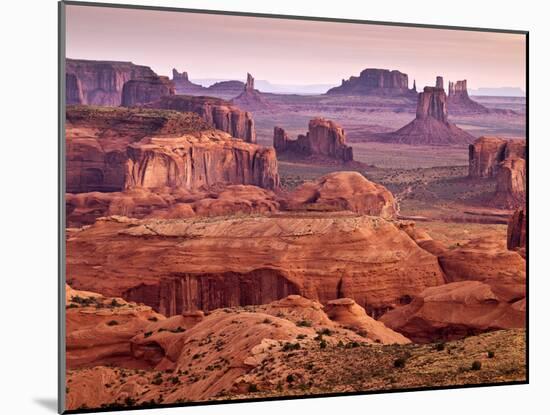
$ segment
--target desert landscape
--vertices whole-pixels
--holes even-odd
[[[66,58],[66,85],[66,406],[68,410],[128,408],[197,402],[526,382],[527,182],[526,101],[524,96],[470,95],[467,80],[445,80],[442,73],[420,89],[413,75],[394,68],[365,67],[321,92],[264,92],[243,63],[242,78],[200,84],[182,68],[174,68],[170,77],[159,74],[142,62]]]

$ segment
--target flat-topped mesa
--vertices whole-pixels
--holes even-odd
[[[235,104],[244,109],[252,111],[259,110],[263,110],[271,108],[272,106],[265,98],[260,91],[254,89],[254,79],[250,73],[247,73],[247,79],[243,90],[241,94],[234,98],[230,101]]]
[[[436,88],[443,89],[444,89],[444,84],[443,77],[441,76],[437,76],[436,79]]]
[[[204,120],[215,128],[228,133],[247,142],[252,143],[256,143],[256,134],[254,121],[250,113],[242,110],[229,102],[218,98],[197,96],[174,95],[172,96],[163,96],[157,101],[145,105],[149,108],[158,108],[167,109],[185,112],[193,112],[197,114]]]
[[[484,106],[474,101],[469,97],[467,87],[467,80],[460,80],[462,81],[449,82],[448,87],[448,101],[449,109],[452,114],[485,114],[490,112],[490,110]]]
[[[178,94],[195,93],[203,93],[208,89],[200,85],[191,82],[188,77],[188,73],[184,71],[180,73],[173,67],[172,74],[172,81]]]
[[[380,134],[380,141],[419,145],[465,145],[471,143],[475,138],[449,121],[448,120],[447,98],[444,89],[435,87],[425,87],[423,92],[419,93],[417,103],[416,118],[411,122],[395,132]]]
[[[359,95],[402,96],[402,95],[414,97],[416,91],[408,88],[408,75],[399,71],[395,70],[368,68],[362,71],[358,77],[352,75],[348,80],[342,79],[341,85],[328,90],[326,94],[333,95],[339,94],[342,95]]]
[[[158,76],[151,68],[146,66],[136,65],[130,62],[66,59],[66,99],[68,104],[78,104],[108,106],[119,106],[122,101],[122,92],[124,84],[131,79],[139,79]]]
[[[307,135],[298,135],[297,139],[291,140],[283,129],[279,127],[274,127],[274,140],[273,144],[277,152],[283,153],[287,152],[294,156],[309,157],[323,157],[335,159],[344,162],[353,161],[353,151],[352,147],[345,144],[346,141],[344,129],[333,121],[318,117],[310,120]]]
[[[474,178],[488,178],[496,176],[500,165],[505,159],[512,157],[525,159],[526,155],[526,142],[522,139],[506,139],[494,136],[482,136],[469,146],[469,177]]]
[[[137,188],[158,189],[166,187],[193,190],[215,186],[236,184],[253,185],[268,189],[275,189],[279,187],[279,179],[276,155],[274,149],[236,140],[230,135],[224,132],[215,130],[172,138],[148,138],[128,146],[125,180],[125,189],[129,190]]]
[[[128,81],[123,85],[121,106],[129,107],[147,103],[158,100],[164,96],[175,94],[175,87],[172,81],[170,81],[168,77],[162,76],[152,76]]]

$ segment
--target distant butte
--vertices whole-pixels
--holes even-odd
[[[444,89],[435,87],[425,87],[423,92],[418,94],[416,117],[413,121],[396,131],[391,133],[379,134],[380,141],[417,145],[465,145],[471,143],[475,138],[449,121],[448,117],[447,98]],[[442,80],[439,76],[436,82],[442,84]]]
[[[254,88],[254,79],[250,73],[247,73],[247,80],[242,93],[232,100],[232,104],[233,103],[246,110],[253,111],[257,110],[268,109],[273,106],[264,98],[260,91],[259,91]]]
[[[367,68],[362,71],[359,76],[351,76],[348,80],[342,79],[341,85],[330,89],[327,92],[328,95],[364,95],[387,96],[407,96],[414,98],[416,94],[415,89],[409,89],[408,84],[408,75],[396,70],[381,69]]]

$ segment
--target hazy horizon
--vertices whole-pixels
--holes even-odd
[[[67,9],[66,56],[75,59],[131,61],[136,64],[149,66],[160,75],[171,75],[172,68],[189,73],[190,79],[244,79],[248,71],[257,79],[268,81],[273,84],[302,85],[322,84],[335,85],[366,68],[381,68],[400,71],[409,74],[409,88],[415,79],[419,89],[426,85],[434,85],[436,75],[443,75],[445,82],[467,79],[469,89],[490,88],[520,88],[525,92],[526,64],[525,36],[518,34],[433,29],[367,24],[357,24],[159,11],[68,5]]]

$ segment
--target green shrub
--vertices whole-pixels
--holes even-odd
[[[284,344],[281,350],[287,352],[285,351],[299,350],[301,347],[299,343],[290,343],[288,342]]]
[[[297,322],[296,321],[296,325],[300,327],[311,327],[312,325],[311,321],[305,320],[301,320]]]
[[[294,382],[295,379],[293,374],[288,374],[290,375],[287,375],[286,380],[289,384],[290,383]]]

